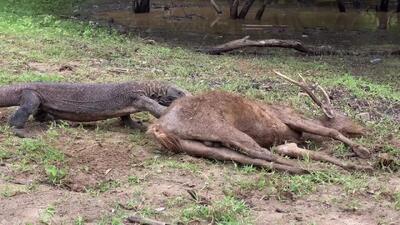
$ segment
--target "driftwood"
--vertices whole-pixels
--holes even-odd
[[[126,220],[130,223],[134,223],[144,225],[168,225],[168,223],[158,221],[151,219],[140,217],[135,215],[133,216],[129,216]]]
[[[222,14],[222,11],[218,4],[214,1],[216,0],[210,0],[210,2],[217,13],[218,14]]]
[[[312,55],[328,55],[337,54],[337,51],[329,47],[322,46],[317,48],[312,48],[304,46],[300,41],[292,40],[269,39],[263,40],[250,40],[248,35],[244,38],[235,40],[213,47],[202,50],[209,54],[218,54],[235,50],[247,47],[272,47],[289,48],[294,49],[300,52]]]
[[[313,152],[299,148],[295,145],[276,146],[276,155],[267,148],[287,142],[303,142],[305,137],[309,134],[331,138],[342,142],[350,147],[356,155],[362,158],[370,158],[370,151],[345,136],[363,136],[364,128],[333,108],[325,90],[318,85],[310,85],[301,77],[302,81],[296,81],[279,72],[273,71],[279,76],[298,86],[309,95],[324,112],[324,117],[317,119],[308,119],[287,106],[275,104],[267,104],[247,99],[241,96],[226,92],[214,91],[194,96],[187,97],[176,100],[167,110],[160,119],[150,126],[148,132],[166,149],[177,153],[184,152],[192,156],[224,161],[233,161],[243,164],[250,164],[272,170],[285,171],[294,174],[306,173],[311,171],[302,166],[299,162],[287,159],[281,156],[282,155],[298,158],[308,157],[315,160],[329,162],[348,170],[358,170],[369,171],[373,169],[369,166],[361,166],[346,162],[320,152]],[[316,91],[320,91],[322,99],[318,98]]]
[[[400,49],[390,50],[374,51],[366,52],[366,53],[350,51],[340,50],[336,50],[329,46],[321,46],[317,47],[304,45],[302,42],[295,40],[268,39],[262,40],[250,40],[248,35],[246,37],[228,42],[223,44],[212,47],[207,48],[200,50],[202,52],[215,55],[231,51],[248,47],[268,47],[285,48],[297,50],[299,52],[309,55],[358,55],[367,54],[390,55],[400,55]]]

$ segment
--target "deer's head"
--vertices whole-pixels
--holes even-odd
[[[300,75],[301,81],[297,81],[275,70],[273,72],[280,77],[298,86],[311,97],[311,98],[321,109],[324,114],[325,115],[321,118],[319,120],[322,125],[337,130],[343,134],[350,137],[355,137],[364,135],[365,131],[365,128],[347,116],[345,114],[334,109],[330,100],[329,96],[325,90],[321,86],[317,84],[307,84],[304,78]],[[323,97],[321,101],[317,96],[316,92],[319,91]]]

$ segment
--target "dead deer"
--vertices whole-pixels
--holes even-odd
[[[344,115],[334,110],[327,94],[319,85],[308,85],[303,78],[298,82],[278,72],[273,71],[279,76],[297,85],[307,93],[322,110],[325,116],[317,120],[306,118],[287,106],[272,104],[266,104],[231,93],[220,91],[212,91],[195,96],[185,97],[174,102],[155,123],[149,127],[148,132],[166,149],[175,152],[184,152],[193,156],[228,161],[233,161],[243,164],[251,164],[257,166],[285,171],[292,173],[304,173],[309,171],[304,169],[296,162],[272,153],[268,148],[275,145],[287,142],[301,142],[304,134],[311,134],[336,139],[348,145],[356,155],[362,158],[368,158],[370,154],[366,148],[354,142],[345,136],[363,135],[364,130],[361,126],[352,121]],[[354,169],[371,170],[370,166],[362,166],[343,162],[338,159],[319,152],[298,148],[296,144],[292,143],[273,148],[278,154],[293,157],[308,157],[316,160],[330,162],[346,169]],[[315,89],[320,90],[323,94],[325,101],[321,101],[314,93]]]

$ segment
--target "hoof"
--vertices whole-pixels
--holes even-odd
[[[354,152],[357,156],[361,158],[366,159],[370,158],[371,153],[370,152],[368,149],[360,145],[358,145],[352,148]]]

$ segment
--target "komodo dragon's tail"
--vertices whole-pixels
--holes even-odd
[[[0,107],[4,107],[17,106],[19,103],[21,95],[21,89],[24,87],[21,85],[9,85],[11,86],[6,86],[0,87]]]
[[[149,126],[147,133],[154,137],[165,149],[175,152],[175,153],[182,152],[181,142],[180,144],[179,138],[172,134],[168,133],[162,128],[160,124],[156,123]]]

